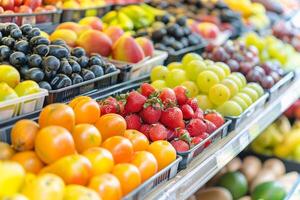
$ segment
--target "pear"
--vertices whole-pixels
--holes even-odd
[[[39,85],[35,82],[30,80],[25,80],[27,81],[24,81],[19,84],[15,87],[15,92],[20,96],[24,96],[32,94],[37,93],[40,91]]]
[[[2,82],[0,84],[0,102],[3,101],[9,100],[12,99],[18,98],[18,97],[17,93],[6,83]]]

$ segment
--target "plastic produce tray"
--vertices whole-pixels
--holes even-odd
[[[180,62],[184,55],[188,53],[196,53],[201,54],[206,46],[207,44],[202,42],[201,44],[193,46],[188,47],[175,52],[176,53],[168,53],[168,57],[166,61],[165,62],[166,65],[172,62]]]
[[[236,127],[242,123],[248,118],[255,112],[263,108],[266,103],[267,99],[268,99],[269,95],[270,94],[266,93],[258,99],[244,111],[241,115],[237,116],[225,116],[226,119],[230,119],[232,121],[229,127],[229,130],[227,131],[231,131],[235,129],[236,129]]]
[[[49,95],[46,99],[46,104],[48,104],[60,102],[65,102],[69,101],[75,97],[79,95],[91,93],[96,91],[96,90],[105,88],[112,85],[116,84],[117,82],[118,75],[120,72],[118,69],[117,71],[110,73],[100,77],[77,84],[56,90],[51,90],[49,91]]]
[[[48,25],[59,24],[60,22],[62,10],[57,10],[57,11],[53,11],[40,13],[24,13],[4,14],[0,14],[0,23],[7,23],[5,22],[15,23],[19,25],[28,24],[35,25],[39,27],[39,25]]]
[[[3,121],[9,120],[17,116],[23,115],[25,114],[34,112],[34,111],[42,109],[44,102],[45,98],[48,94],[48,91],[44,89],[40,89],[42,90],[38,93],[33,94],[2,102],[0,102],[0,126]]]
[[[293,72],[288,72],[285,76],[280,79],[273,87],[268,90],[265,91],[269,93],[269,96],[268,101],[272,101],[273,100],[281,94],[281,91],[288,87],[289,85],[292,81],[295,76],[295,73]]]
[[[178,152],[176,153],[182,157],[182,160],[179,165],[179,169],[185,169],[190,162],[197,156],[205,150],[209,145],[214,143],[220,140],[228,135],[228,128],[231,122],[232,121],[227,119],[224,124],[215,131],[208,137],[198,144],[188,151],[184,152]]]
[[[108,61],[116,65],[121,71],[120,76],[119,74],[118,82],[122,82],[135,79],[140,77],[144,75],[150,74],[152,68],[158,65],[163,65],[165,60],[168,56],[167,52],[158,50],[155,50],[153,56],[142,61],[136,64],[128,63],[123,62],[114,60],[110,60]]]
[[[65,22],[72,21],[77,22],[81,19],[88,16],[94,16],[101,17],[105,14],[111,10],[112,6],[110,5],[106,5],[104,6],[100,6],[91,8],[81,9],[63,9],[62,13],[61,22]]]
[[[156,174],[146,181],[141,185],[133,191],[124,197],[123,196],[123,200],[133,200],[144,199],[144,197],[148,194],[155,188],[160,184],[165,182],[169,180],[174,177],[177,173],[179,164],[182,159],[180,156],[177,156],[177,159],[165,168],[160,171]]]

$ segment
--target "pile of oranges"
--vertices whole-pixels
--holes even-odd
[[[37,180],[44,176],[52,176],[62,180],[63,184],[56,184],[66,188],[62,190],[61,199],[68,199],[68,195],[75,199],[74,195],[79,199],[90,193],[97,194],[95,199],[110,200],[120,199],[128,194],[145,181],[170,164],[176,159],[176,152],[172,145],[166,141],[157,141],[150,144],[146,136],[138,131],[134,130],[126,130],[126,122],[124,118],[117,114],[107,114],[102,116],[98,103],[94,100],[88,97],[77,97],[67,105],[59,103],[46,106],[41,112],[39,118],[38,123],[27,119],[18,121],[14,126],[11,132],[11,136],[12,146],[7,145],[6,149],[2,147],[4,153],[0,154],[0,160],[11,160],[2,162],[8,162],[15,161],[24,168],[27,174],[24,178],[23,183],[13,191],[5,192],[0,192],[0,196],[11,195],[17,193],[25,195],[30,199],[44,199],[43,193],[34,189]],[[30,181],[26,180],[29,173]],[[31,188],[29,193],[25,188]]]

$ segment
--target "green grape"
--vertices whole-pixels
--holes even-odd
[[[161,90],[165,88],[167,88],[167,84],[166,83],[164,80],[156,80],[152,82],[151,85],[156,89]]]
[[[189,79],[189,80],[194,81],[198,80],[197,79],[198,74],[200,73],[206,69],[207,69],[207,66],[203,61],[199,60],[196,60],[189,62],[185,68],[185,70]]]
[[[262,87],[257,83],[248,83],[246,87],[247,88],[251,88],[255,90],[258,94],[260,96],[262,96],[264,93],[264,91]]]
[[[165,80],[166,76],[169,71],[170,70],[166,69],[168,68],[160,65],[155,67],[154,67],[151,72],[150,77],[152,82],[156,80]]]
[[[187,89],[187,96],[190,97],[194,97],[198,95],[199,91],[199,90],[196,84],[194,83],[196,82],[190,81],[186,81],[181,84],[181,85],[186,87]]]
[[[173,88],[188,80],[186,74],[186,72],[184,70],[180,69],[174,69],[168,72],[165,80],[168,86],[172,88]]]
[[[238,77],[242,82],[242,87],[245,87],[247,83],[247,81],[245,77],[242,73],[238,72],[233,72],[232,75]]]
[[[230,91],[231,97],[232,97],[239,92],[239,88],[238,86],[233,80],[229,79],[225,79],[220,83],[226,86]]]
[[[241,91],[241,93],[245,93],[246,94],[251,98],[252,102],[255,102],[259,97],[259,95],[256,91],[256,90],[249,88],[243,88]]]
[[[227,80],[228,79],[234,81],[237,85],[240,91],[243,87],[243,83],[242,80],[238,77],[237,76],[230,75],[224,79]]]
[[[203,59],[199,54],[193,53],[189,53],[185,55],[182,59],[182,64],[185,65],[186,65],[190,62],[194,60],[203,60]]]
[[[225,75],[226,77],[230,75],[231,71],[229,66],[226,64],[222,62],[217,62],[214,64],[222,68],[225,73]]]
[[[170,71],[174,69],[183,69],[183,67],[181,63],[179,62],[171,62],[173,63],[169,63],[167,66],[167,67]]]
[[[240,97],[236,96],[231,99],[231,100],[239,104],[243,110],[243,111],[247,109],[248,107],[244,100]]]
[[[230,91],[225,85],[219,84],[217,84],[213,86],[209,89],[209,98],[212,103],[216,105],[220,105],[229,100],[231,93],[230,95]]]
[[[207,95],[199,95],[197,96],[196,97],[196,98],[198,102],[198,106],[203,110],[212,109],[214,108],[212,103],[209,99]]]
[[[223,104],[219,107],[217,108],[217,112],[218,111],[224,116],[239,116],[243,111],[242,107],[236,102],[234,101],[229,100],[231,101],[228,101]]]
[[[225,71],[220,67],[214,64],[215,65],[208,65],[208,70],[211,71],[215,72],[218,76],[220,81],[222,81],[226,76]]]
[[[203,61],[208,65],[213,65],[214,63],[212,60],[206,59]]]
[[[212,71],[209,71],[205,70],[198,75],[197,80],[197,85],[200,91],[207,94],[210,88],[214,85],[218,83],[219,83],[219,79],[216,73]]]
[[[239,93],[235,96],[242,98],[247,105],[248,108],[253,102],[252,100],[247,94],[243,93]]]

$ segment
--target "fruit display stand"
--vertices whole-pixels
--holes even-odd
[[[211,145],[203,155],[197,157],[189,164],[187,168],[179,172],[177,176],[161,186],[146,197],[145,199],[185,199],[189,197],[209,180],[221,169],[239,153],[270,124],[294,102],[300,97],[300,87],[299,89],[300,79],[297,77],[286,90],[282,92],[278,98],[272,102],[270,102],[266,105],[264,110],[253,113],[252,117],[249,118],[243,123],[230,133],[227,137],[213,145]]]

